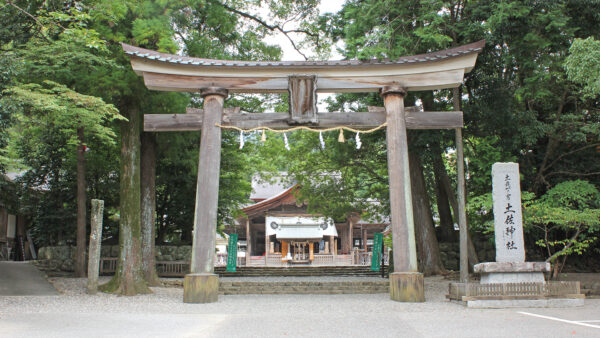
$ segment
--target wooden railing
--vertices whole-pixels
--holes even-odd
[[[312,265],[319,266],[331,266],[335,265],[334,256],[332,255],[326,255],[316,254],[312,263]]]
[[[190,272],[190,266],[189,262],[185,261],[158,261],[156,264],[157,273],[159,276],[170,277],[177,277],[182,276]]]
[[[351,265],[370,266],[371,262],[371,252],[364,252],[356,251],[351,254],[345,255],[321,254],[315,254],[312,266],[347,266]],[[189,261],[156,261],[158,275],[165,276],[178,276],[189,272]],[[249,266],[273,266],[275,267],[287,265],[281,259],[281,254],[270,254],[268,258],[264,256],[253,256],[249,258]],[[117,262],[117,257],[102,257],[100,263],[100,274],[110,274],[116,272]],[[220,253],[215,254],[215,267],[222,267],[227,265],[227,254]],[[237,267],[246,266],[247,257],[237,257]],[[388,257],[384,254],[384,260],[387,265]]]
[[[450,283],[448,298],[456,300],[489,299],[493,299],[511,297],[514,299],[532,297],[562,297],[573,298],[580,297],[580,282],[561,281],[563,282],[529,283],[504,283],[490,284],[468,283]]]
[[[117,262],[117,258],[115,257],[106,258],[102,257],[100,261],[100,269],[99,274],[102,275],[109,273],[114,273],[116,270]]]
[[[267,266],[273,266],[277,267],[279,266],[283,266],[284,263],[282,263],[281,258],[281,254],[269,254],[269,255],[266,261]]]
[[[264,256],[251,256],[247,258],[250,260],[246,262],[250,263],[248,264],[246,265],[248,266],[265,266],[266,263],[265,258]]]

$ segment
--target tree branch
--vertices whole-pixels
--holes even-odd
[[[546,177],[562,174],[562,175],[581,176],[591,176],[600,175],[600,172],[582,173],[573,172],[563,171],[554,171],[556,172],[552,172],[546,175]]]
[[[571,151],[569,152],[564,153],[559,156],[553,161],[548,165],[547,164],[546,169],[550,168],[557,162],[564,157],[580,151],[582,151],[586,149],[598,146],[600,146],[600,143],[597,143],[593,144],[587,145]]]
[[[316,38],[318,43],[319,35],[310,31],[301,29],[293,29],[287,30],[278,24],[269,24],[262,19],[254,15],[244,12],[232,7],[218,1],[213,0],[212,2],[221,6],[227,10],[231,12],[253,21],[273,32],[278,31],[282,33],[290,42],[295,50],[306,60],[308,59],[306,55],[301,51],[293,40],[289,35],[289,33],[301,33]]]
[[[36,17],[20,7],[13,3],[12,1],[8,0],[7,0],[7,4],[13,7],[27,16],[34,20],[39,26],[44,27],[44,26]],[[66,28],[59,24],[55,22],[51,21],[51,23],[62,29],[63,31],[67,29]]]
[[[564,246],[561,250],[556,252],[545,261],[547,262],[551,262],[563,252],[572,246],[573,243],[578,236],[581,232],[581,226],[580,224],[574,236],[571,237],[568,244]]]

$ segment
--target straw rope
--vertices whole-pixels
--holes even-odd
[[[284,133],[297,130],[305,130],[315,132],[324,132],[338,130],[345,130],[357,133],[371,133],[381,129],[387,126],[387,122],[386,122],[378,126],[370,129],[364,130],[357,129],[345,126],[333,127],[321,129],[313,128],[306,126],[298,126],[292,127],[285,129],[274,129],[269,127],[263,126],[256,127],[247,129],[240,128],[235,126],[226,126],[215,122],[215,126],[224,129],[236,130],[242,132],[249,132],[259,130],[268,130],[272,132],[279,133]]]

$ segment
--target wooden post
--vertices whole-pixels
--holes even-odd
[[[314,242],[309,242],[309,260],[312,262],[314,259]]]
[[[365,251],[366,252],[368,247],[367,242],[367,229],[362,229],[362,240],[363,248]]]
[[[336,254],[335,242],[335,238],[334,236],[330,236],[329,241],[329,249],[331,254],[334,255]]]
[[[204,112],[200,146],[193,237],[193,241],[190,273],[184,277],[184,303],[203,303],[216,302],[218,298],[218,277],[214,272],[214,265],[219,181],[221,146],[221,129],[215,125],[221,122],[223,111],[224,100],[228,94],[227,90],[220,88],[205,88],[200,91],[204,99]]]
[[[100,262],[101,247],[102,233],[103,215],[104,201],[102,200],[92,199],[91,204],[91,228],[88,257],[88,279],[87,284],[88,294],[93,294],[97,293],[98,285],[99,266]]]
[[[347,247],[348,253],[349,255],[352,251],[354,243],[353,233],[354,227],[354,218],[351,216],[349,219],[348,223],[349,223],[348,228],[347,243]]]
[[[247,217],[245,222],[246,224],[246,254],[245,252],[246,260],[246,266],[250,266],[251,245],[251,238],[250,219],[248,218]]]
[[[406,125],[405,121],[404,98],[406,90],[399,86],[385,86],[381,91],[386,111],[387,131],[387,149],[391,215],[394,264],[394,273],[390,273],[390,293],[391,299],[406,302],[424,302],[424,284],[423,275],[418,272],[415,236],[412,205]]]
[[[457,184],[458,206],[459,239],[460,247],[460,282],[465,283],[469,281],[468,269],[468,240],[467,242],[468,230],[466,224],[466,209],[465,205],[466,201],[465,192],[465,183],[464,154],[462,138],[462,128],[456,128],[455,137],[457,157]]]
[[[264,255],[265,259],[265,266],[268,265],[269,250],[270,244],[270,239],[268,235],[266,234],[266,230],[265,233],[265,239],[264,237],[265,245],[265,251]]]

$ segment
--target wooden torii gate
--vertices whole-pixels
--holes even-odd
[[[408,158],[407,129],[456,129],[458,170],[459,220],[461,243],[461,280],[467,280],[466,217],[464,207],[464,174],[461,129],[463,125],[462,112],[421,112],[405,109],[404,100],[407,91],[428,90],[457,87],[462,83],[464,74],[473,68],[478,54],[484,46],[484,40],[474,43],[433,53],[403,57],[396,60],[338,61],[239,61],[205,59],[166,54],[123,44],[124,52],[129,55],[133,70],[142,77],[149,90],[199,92],[204,99],[203,109],[188,109],[186,114],[144,115],[144,131],[168,131],[201,130],[201,136],[192,250],[190,273],[184,277],[184,302],[193,303],[216,302],[218,295],[218,277],[214,272],[214,261],[221,146],[221,126],[234,126],[245,129],[259,127],[286,129],[294,125],[309,125],[314,128],[345,126],[368,129],[387,123],[387,146],[393,243],[394,272],[390,274],[390,295],[393,300],[411,302],[424,302],[424,276],[418,272]],[[356,113],[318,113],[316,93],[367,92],[379,91],[384,100],[384,107]],[[238,109],[223,109],[223,103],[229,93],[273,93],[290,92],[290,113],[240,114]]]

